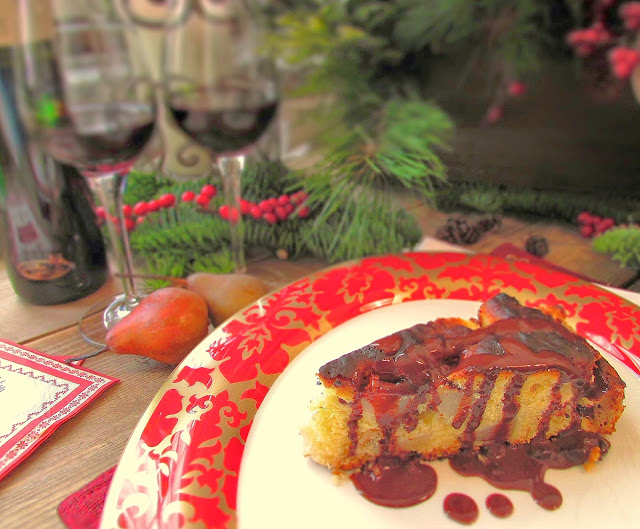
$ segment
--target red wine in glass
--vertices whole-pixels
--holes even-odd
[[[278,101],[272,101],[261,105],[220,109],[201,108],[177,104],[170,104],[169,109],[179,127],[196,141],[216,154],[223,154],[240,152],[258,141],[276,115],[278,106]]]
[[[108,172],[110,168],[128,162],[133,163],[147,144],[154,130],[154,116],[152,107],[133,103],[121,103],[112,106],[100,105],[84,105],[73,109],[73,117],[65,117],[62,124],[58,124],[55,128],[43,128],[39,133],[46,149],[54,158],[82,169],[94,172]]]

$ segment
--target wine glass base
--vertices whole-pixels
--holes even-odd
[[[84,340],[97,347],[102,348],[106,346],[106,335],[109,329],[116,324],[133,310],[145,295],[144,293],[137,293],[134,301],[127,301],[124,294],[113,296],[100,301],[88,310],[79,322],[79,331]]]

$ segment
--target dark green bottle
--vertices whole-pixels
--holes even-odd
[[[8,48],[0,48],[0,208],[3,222],[2,241],[4,260],[14,291],[27,302],[39,305],[61,304],[81,298],[95,291],[104,284],[108,275],[107,259],[104,242],[96,220],[86,182],[75,168],[60,164],[29,141],[18,115],[14,93]]]

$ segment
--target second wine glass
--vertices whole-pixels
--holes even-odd
[[[263,29],[256,12],[244,0],[173,0],[165,44],[164,63],[164,92],[166,104],[178,127],[196,142],[208,149],[214,158],[222,179],[230,231],[231,254],[236,272],[244,272],[246,268],[241,207],[241,176],[247,153],[262,136],[277,114],[278,100],[277,80],[273,63],[264,52]]]
[[[122,207],[122,194],[125,177],[147,144],[154,130],[155,114],[155,88],[133,37],[132,30],[121,17],[113,2],[104,0],[19,0],[20,29],[22,42],[15,58],[17,89],[24,118],[31,135],[49,154],[60,161],[77,167],[87,179],[91,189],[101,205],[105,208],[111,246],[119,274],[123,279],[124,294],[103,302],[102,322],[96,325],[90,315],[79,323],[81,331],[88,342],[103,346],[106,331],[126,315],[138,304],[140,296],[134,289],[132,259]]]

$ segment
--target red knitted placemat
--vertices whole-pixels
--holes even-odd
[[[69,529],[98,529],[105,500],[116,467],[114,466],[101,474],[96,478],[61,502],[58,508],[58,512],[62,520]]]

